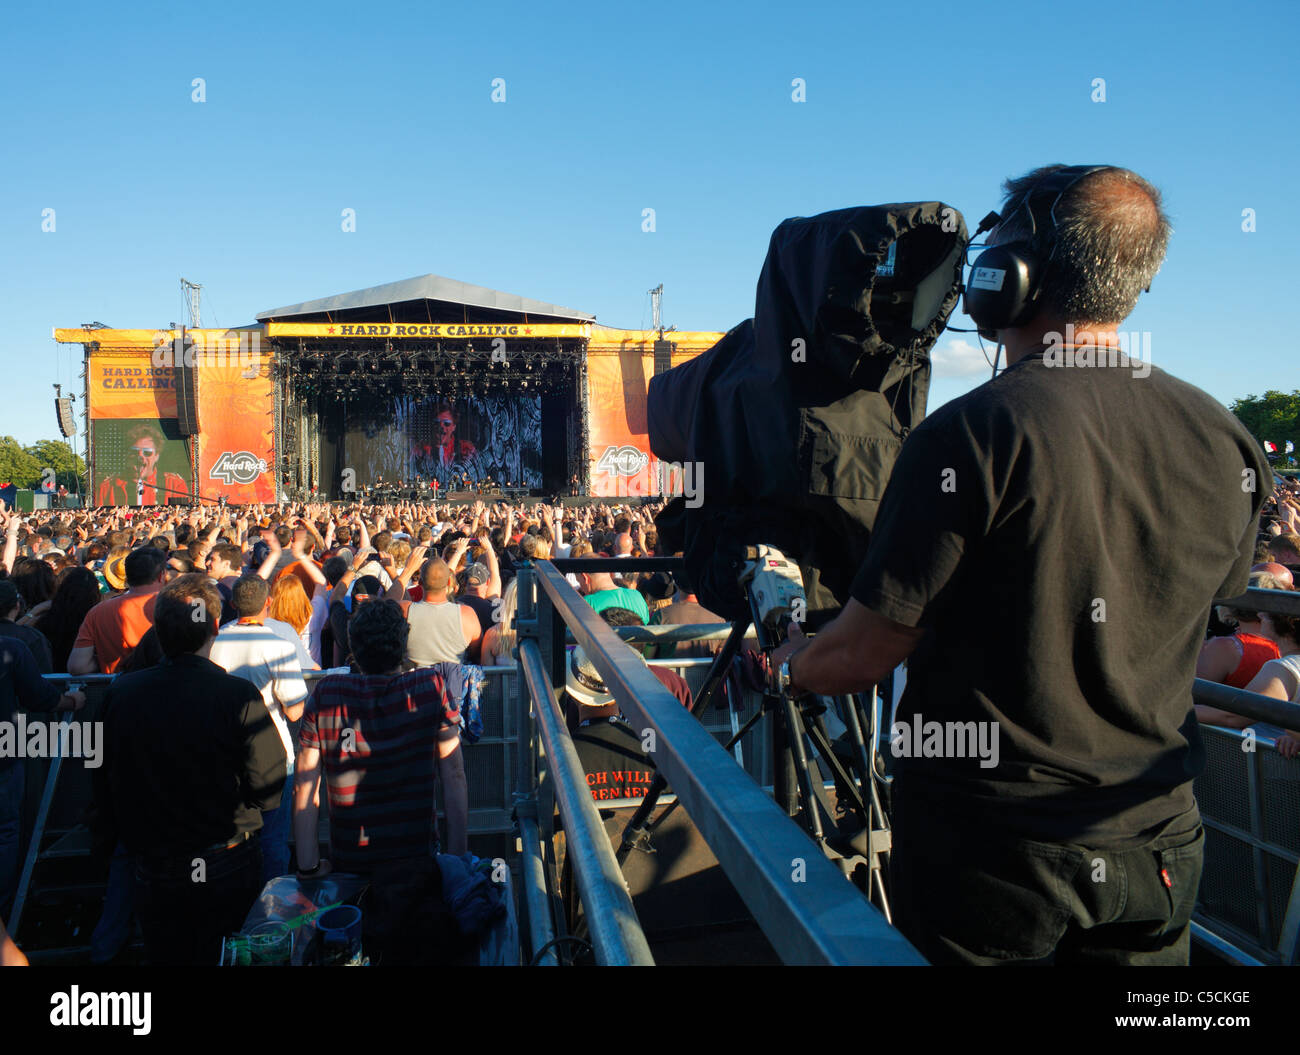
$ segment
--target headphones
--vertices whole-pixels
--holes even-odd
[[[1113,168],[1107,165],[1066,166],[1044,176],[1025,195],[1020,206],[1029,213],[1031,232],[1029,238],[986,248],[973,263],[969,280],[964,287],[964,310],[974,320],[978,333],[987,339],[995,339],[995,331],[1023,324],[1034,314],[1040,293],[1057,251],[1055,235],[1057,230],[1056,208],[1066,192],[1078,182],[1092,173]],[[991,213],[981,224],[977,234],[1010,218]]]

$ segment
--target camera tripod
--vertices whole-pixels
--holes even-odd
[[[891,844],[889,825],[879,788],[888,781],[876,766],[876,693],[845,695],[835,700],[846,733],[832,743],[824,717],[827,707],[820,697],[805,696],[796,700],[783,694],[769,675],[760,708],[723,746],[728,752],[765,717],[770,724],[775,800],[892,923],[883,870]],[[716,699],[751,624],[755,630],[765,658],[779,645],[790,622],[791,602],[803,596],[797,572],[784,583],[762,582],[764,571],[777,568],[777,560],[792,568],[782,555],[768,547],[753,547],[741,578],[750,606],[750,619],[733,621],[730,632],[690,710],[701,716]],[[657,773],[647,795],[627,825],[615,856],[622,865],[633,851],[653,852],[652,835],[677,805],[675,801],[650,820],[668,783]],[[824,771],[833,779],[837,802],[833,808],[825,786]]]

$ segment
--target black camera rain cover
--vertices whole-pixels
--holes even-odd
[[[650,448],[660,461],[696,464],[697,497],[676,497],[656,520],[666,551],[684,550],[687,570],[703,605],[729,619],[749,618],[748,604],[736,581],[747,544],[774,544],[800,565],[809,602],[809,625],[815,627],[839,611],[866,551],[878,504],[906,433],[924,417],[930,379],[930,352],[958,301],[967,231],[962,214],[938,201],[850,208],[782,222],[773,233],[757,287],[754,317],[736,326],[708,351],[650,381],[647,405]]]

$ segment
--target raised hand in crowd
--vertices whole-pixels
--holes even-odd
[[[422,567],[429,550],[429,546],[421,544],[413,547],[403,567],[396,577],[386,593],[386,597],[393,600],[402,601],[410,584],[412,579]]]

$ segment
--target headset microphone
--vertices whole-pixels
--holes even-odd
[[[978,333],[987,339],[995,339],[996,331],[1022,324],[1032,317],[1037,307],[1036,303],[1056,252],[1057,206],[1066,192],[1087,175],[1114,167],[1103,165],[1061,167],[1041,178],[1024,196],[1020,205],[1028,214],[1031,230],[1028,238],[987,247],[974,262],[964,290],[964,309],[974,322]],[[991,213],[981,221],[979,233],[1005,220]]]

